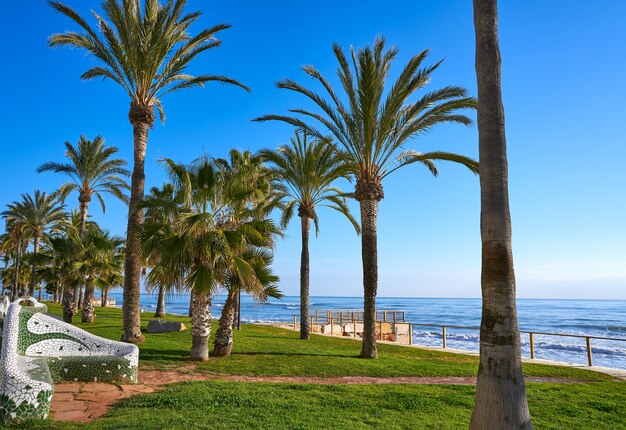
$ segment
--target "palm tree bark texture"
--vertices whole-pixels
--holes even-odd
[[[480,361],[477,382],[475,403],[469,429],[532,429],[521,362],[520,338],[516,312],[516,287],[511,242],[511,225],[508,194],[508,171],[506,149],[504,110],[501,93],[501,62],[498,39],[497,0],[474,0],[474,21],[476,36],[476,70],[478,85],[478,114],[481,210],[482,268],[481,284],[483,301],[480,337]]]
[[[191,318],[192,324],[191,333],[192,337],[191,360],[196,361],[208,361],[208,340],[210,336],[211,328],[211,313],[210,309],[211,301],[211,295],[197,292],[192,295]]]
[[[134,144],[134,165],[132,174],[131,191],[127,229],[123,299],[123,320],[124,332],[122,338],[124,342],[141,343],[145,340],[141,332],[140,309],[140,293],[141,253],[138,235],[143,221],[143,210],[138,207],[143,198],[145,185],[144,167],[149,127],[153,125],[155,118],[152,106],[145,106],[132,102],[129,114],[129,120],[133,126]]]
[[[309,302],[310,269],[309,244],[310,218],[304,214],[299,214],[301,219],[302,248],[301,253],[300,280],[300,338],[305,340],[310,338]]]
[[[161,285],[158,289],[158,298],[157,307],[154,316],[156,318],[165,318],[166,316],[165,299],[165,293],[164,289]]]
[[[214,352],[216,356],[221,357],[229,356],[232,350],[233,342],[233,324],[234,320],[237,295],[237,291],[233,291],[228,294],[219,322],[219,326],[215,336]]]
[[[360,202],[363,277],[364,294],[363,337],[361,358],[377,358],[376,333],[375,325],[376,317],[376,300],[378,281],[377,238],[377,222],[378,202],[385,198],[381,182],[359,180],[356,185],[355,198]]]

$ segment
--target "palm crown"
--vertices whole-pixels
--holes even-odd
[[[66,175],[70,180],[61,186],[58,193],[64,201],[72,191],[78,191],[80,202],[89,202],[94,194],[98,199],[104,213],[105,207],[103,193],[111,194],[124,202],[128,202],[128,198],[124,192],[129,189],[125,178],[129,176],[129,172],[125,167],[127,163],[122,159],[112,158],[119,150],[116,146],[105,146],[105,139],[98,135],[92,141],[81,135],[77,146],[65,141],[67,163],[47,162],[36,168],[39,173],[49,171]]]
[[[88,80],[98,78],[109,79],[120,85],[131,98],[131,122],[135,119],[152,123],[154,118],[153,109],[157,108],[162,121],[166,120],[160,98],[168,93],[181,89],[199,86],[211,81],[237,85],[247,90],[249,89],[233,79],[218,75],[191,75],[185,71],[190,62],[202,52],[220,46],[221,42],[214,37],[217,33],[230,27],[223,23],[201,31],[193,37],[189,34],[189,28],[201,15],[200,11],[184,14],[185,0],[168,1],[164,6],[157,0],[145,0],[142,5],[139,0],[104,0],[102,5],[106,19],[92,11],[97,21],[97,32],[73,9],[58,2],[49,2],[55,10],[71,19],[81,27],[82,32],[69,31],[49,37],[50,46],[69,46],[85,49],[102,64],[88,70],[81,75],[81,79]]]
[[[297,207],[299,216],[305,216],[313,220],[317,231],[319,230],[319,221],[315,207],[319,205],[329,207],[345,215],[359,233],[360,228],[358,223],[351,214],[348,208],[345,194],[339,189],[332,185],[337,179],[348,177],[350,171],[333,148],[318,139],[310,143],[306,133],[296,133],[295,137],[291,138],[291,145],[280,146],[276,151],[265,149],[260,151],[259,155],[268,162],[273,164],[273,170],[279,183],[276,187],[284,202],[284,207],[281,217],[281,227],[286,228]]]
[[[357,181],[356,198],[360,199],[363,185],[375,186],[374,197],[379,201],[383,196],[380,181],[398,168],[408,164],[419,163],[426,165],[435,176],[438,172],[432,160],[445,160],[458,162],[477,172],[479,167],[475,161],[463,156],[440,151],[421,153],[404,149],[404,145],[412,138],[427,132],[439,123],[450,123],[471,124],[471,119],[457,112],[462,109],[475,108],[477,100],[468,96],[466,90],[457,86],[449,86],[429,92],[416,101],[410,101],[411,96],[428,84],[433,73],[441,65],[440,61],[431,66],[422,67],[428,51],[424,51],[410,59],[395,82],[389,89],[385,88],[391,66],[398,54],[396,47],[385,49],[385,40],[379,37],[373,46],[350,51],[350,61],[339,44],[335,43],[332,48],[339,65],[337,73],[345,96],[345,102],[322,75],[312,65],[304,66],[303,71],[321,85],[327,94],[328,99],[290,79],[285,79],[277,83],[278,87],[302,94],[314,102],[322,113],[301,109],[290,110],[296,116],[280,115],[265,115],[255,120],[260,121],[279,120],[293,125],[319,138],[327,137],[324,133],[301,117],[308,118],[322,125],[343,148],[342,157]]]

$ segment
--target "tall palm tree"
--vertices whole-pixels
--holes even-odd
[[[20,273],[23,272],[22,267],[22,257],[27,246],[27,237],[23,234],[24,227],[23,223],[18,219],[12,216],[14,210],[8,209],[1,214],[5,221],[5,232],[2,236],[2,251],[11,261],[11,266],[4,269],[5,273],[3,285],[5,285],[9,279],[7,274],[11,274],[11,281],[10,300],[12,301],[18,298],[20,282]]]
[[[80,221],[79,234],[84,236],[88,214],[89,205],[94,195],[100,203],[103,213],[106,209],[103,194],[110,194],[127,203],[128,199],[124,192],[129,189],[126,179],[131,174],[125,167],[128,162],[119,158],[111,158],[120,150],[114,146],[107,146],[103,137],[97,136],[92,140],[88,140],[85,135],[81,135],[76,147],[69,142],[65,142],[66,151],[65,155],[68,161],[64,163],[54,162],[46,162],[37,168],[38,173],[50,171],[64,175],[70,179],[59,188],[58,193],[63,202],[74,191],[78,192],[78,198],[80,210]]]
[[[33,245],[34,257],[32,258],[31,273],[28,294],[33,297],[37,280],[37,260],[36,256],[39,251],[41,240],[52,232],[59,230],[66,221],[66,214],[56,198],[38,190],[35,190],[33,195],[27,194],[22,194],[22,200],[7,205],[7,210],[3,212],[3,216],[7,219],[7,222],[12,222],[19,226],[19,233],[26,241],[33,240]]]
[[[532,429],[522,368],[520,338],[516,310],[516,289],[511,241],[511,225],[508,192],[508,175],[504,111],[501,92],[501,61],[498,38],[498,17],[496,0],[474,0],[474,21],[476,37],[476,72],[478,87],[478,117],[481,205],[482,272],[481,276],[482,296],[482,314],[480,336],[480,363],[477,380],[476,399],[470,424],[471,429],[501,428]]]
[[[200,18],[201,12],[184,13],[186,0],[173,0],[161,5],[160,0],[144,0],[143,7],[140,0],[102,0],[102,6],[105,18],[94,13],[97,23],[96,30],[73,9],[58,2],[49,3],[54,9],[72,20],[81,28],[81,32],[69,32],[52,35],[49,40],[50,46],[68,46],[81,48],[97,59],[101,65],[92,68],[83,73],[81,79],[88,80],[98,78],[109,79],[118,84],[130,98],[129,120],[133,127],[134,143],[134,161],[127,231],[124,294],[124,333],[122,339],[129,342],[143,342],[140,326],[140,310],[139,306],[141,263],[138,235],[143,219],[143,211],[139,210],[139,205],[144,196],[144,166],[148,135],[148,131],[154,124],[156,108],[163,123],[165,116],[161,100],[164,95],[179,90],[199,86],[212,81],[240,86],[246,90],[250,90],[235,80],[221,75],[207,75],[191,76],[186,70],[191,61],[203,52],[221,45],[214,35],[230,26],[222,24],[203,30],[193,37],[189,33],[189,27]]]
[[[62,205],[55,196],[48,195],[40,190],[35,190],[33,195],[27,194],[22,194],[22,200],[8,205],[8,209],[7,216],[19,220],[23,228],[22,232],[29,239],[33,241],[33,251],[34,255],[32,261],[28,295],[34,296],[37,279],[37,255],[39,251],[41,240],[60,230],[62,226],[67,222],[67,216]]]
[[[270,297],[279,299],[283,297],[277,287],[279,279],[273,272],[271,268],[273,257],[272,253],[267,249],[255,247],[250,247],[239,256],[252,268],[252,276],[245,278],[236,270],[227,269],[224,281],[227,297],[222,310],[214,343],[214,352],[216,356],[221,357],[229,356],[233,347],[233,325],[235,314],[236,296],[242,291],[250,295],[260,303],[267,301]]]
[[[468,96],[465,88],[450,86],[428,92],[415,102],[408,99],[428,84],[433,73],[440,65],[441,61],[429,66],[422,66],[429,51],[424,51],[412,57],[400,73],[393,85],[386,87],[389,70],[399,51],[394,47],[387,49],[383,38],[378,38],[373,45],[350,52],[350,61],[339,44],[333,44],[333,52],[339,63],[338,74],[345,97],[341,98],[324,77],[312,66],[304,66],[303,71],[323,87],[329,100],[289,78],[281,81],[276,86],[307,96],[320,109],[321,113],[300,109],[290,110],[296,116],[268,115],[258,118],[257,121],[279,120],[293,125],[319,138],[335,139],[342,148],[341,157],[356,181],[354,197],[360,203],[364,299],[364,329],[361,356],[367,358],[377,358],[375,326],[375,301],[378,287],[377,226],[378,203],[384,196],[382,180],[401,167],[416,163],[426,166],[433,175],[439,173],[433,161],[444,160],[462,164],[475,173],[478,169],[477,163],[468,157],[441,151],[423,153],[405,149],[406,144],[413,138],[424,134],[440,123],[471,124],[471,120],[458,111],[476,107],[475,99]],[[324,134],[306,119],[321,124],[325,130]]]
[[[327,206],[345,215],[359,234],[360,226],[349,211],[344,193],[332,185],[338,178],[347,178],[350,172],[336,151],[329,145],[317,140],[309,144],[306,133],[297,133],[291,140],[291,145],[280,146],[277,150],[263,150],[259,153],[266,161],[272,164],[278,180],[281,184],[284,207],[281,218],[281,228],[286,228],[296,209],[301,221],[301,234],[302,242],[300,272],[300,339],[310,339],[309,304],[309,274],[310,270],[309,245],[310,224],[312,219],[318,234],[318,225],[317,206]]]
[[[113,158],[120,150],[114,146],[107,146],[103,137],[97,136],[91,141],[82,134],[76,146],[69,142],[65,142],[67,163],[47,162],[36,168],[39,173],[50,171],[65,175],[69,180],[59,188],[58,193],[63,202],[75,190],[78,194],[80,221],[78,232],[80,238],[84,237],[87,227],[89,206],[94,194],[100,203],[104,214],[106,208],[103,194],[110,194],[128,204],[128,198],[125,193],[129,188],[126,180],[131,173],[125,168],[128,162],[119,158]],[[72,296],[77,302],[76,308],[82,307],[83,287],[79,282]]]

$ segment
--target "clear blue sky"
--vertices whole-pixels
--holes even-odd
[[[507,123],[514,250],[519,297],[578,298],[626,298],[626,172],[625,84],[626,56],[626,1],[501,1],[500,36],[503,64],[503,90]],[[191,0],[187,9],[205,11],[195,30],[225,21],[234,27],[220,35],[224,46],[201,57],[192,67],[193,72],[226,74],[253,88],[251,95],[233,87],[210,86],[167,96],[164,101],[168,122],[156,125],[150,135],[146,166],[147,186],[160,185],[164,178],[155,160],[164,156],[187,162],[203,152],[223,157],[231,147],[254,150],[286,143],[292,131],[285,125],[252,123],[251,118],[268,113],[281,113],[305,103],[302,98],[274,88],[274,82],[287,76],[308,83],[299,67],[311,63],[331,77],[336,67],[329,47],[333,41],[360,47],[382,34],[402,51],[393,74],[411,55],[431,47],[430,61],[445,58],[432,83],[432,88],[450,84],[466,86],[475,95],[474,40],[471,1],[320,1],[309,4],[289,1],[255,2],[211,2]],[[2,102],[0,106],[1,143],[2,149],[0,207],[37,188],[51,192],[62,182],[55,174],[35,174],[35,168],[44,161],[63,160],[63,141],[76,142],[80,134],[104,136],[109,144],[119,146],[123,157],[132,160],[132,130],[127,118],[128,98],[113,82],[81,82],[78,76],[94,62],[77,50],[47,48],[46,37],[75,27],[40,0],[29,2],[7,2],[0,17]],[[479,187],[477,178],[458,167],[442,166],[439,179],[412,165],[387,178],[379,219],[379,296],[480,297]],[[311,243],[312,295],[361,295],[360,241],[346,221],[328,210],[320,210],[321,235]],[[477,129],[446,125],[412,143],[417,150],[442,149],[477,157]],[[293,223],[278,246],[275,264],[286,294],[297,294],[300,244],[298,222]],[[94,200],[91,209],[94,219],[116,234],[124,234],[126,207],[109,197],[105,216]],[[96,1],[64,0],[85,15]],[[67,204],[76,205],[76,195]]]

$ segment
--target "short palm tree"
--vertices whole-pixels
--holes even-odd
[[[284,296],[278,289],[277,285],[279,278],[273,272],[271,268],[273,257],[271,251],[262,248],[250,247],[239,256],[249,265],[253,274],[244,279],[238,271],[228,269],[222,286],[226,289],[227,297],[222,310],[214,343],[214,355],[220,357],[230,356],[233,346],[233,330],[237,295],[243,291],[262,304],[270,298],[280,299]]]
[[[441,151],[422,153],[404,148],[412,138],[425,134],[438,124],[449,123],[471,124],[471,120],[458,111],[475,108],[477,100],[468,96],[466,90],[457,86],[450,86],[428,92],[416,101],[409,101],[414,94],[428,84],[433,73],[440,65],[441,61],[431,66],[422,66],[429,51],[424,51],[412,57],[390,87],[386,86],[390,69],[399,52],[396,48],[386,48],[384,38],[378,38],[374,44],[350,53],[350,61],[339,44],[333,44],[333,52],[339,63],[338,74],[344,97],[334,90],[328,81],[312,66],[304,66],[303,71],[323,87],[328,99],[290,79],[279,81],[278,87],[299,93],[313,101],[322,113],[301,109],[290,110],[296,115],[268,115],[258,118],[257,121],[277,120],[289,123],[319,138],[334,139],[340,147],[343,161],[356,181],[354,197],[360,202],[364,298],[364,329],[361,356],[367,358],[377,358],[375,326],[375,305],[378,283],[377,238],[377,224],[378,202],[384,198],[382,180],[401,167],[416,163],[426,166],[434,176],[438,173],[434,161],[442,160],[460,163],[474,172],[478,171],[478,164],[468,157]],[[318,130],[314,123],[321,125],[325,131]]]
[[[300,339],[310,339],[309,304],[309,274],[310,270],[309,245],[310,220],[314,222],[317,236],[319,222],[316,207],[321,206],[329,207],[343,214],[351,222],[358,234],[360,230],[360,226],[350,213],[344,193],[333,185],[339,178],[347,178],[351,173],[333,147],[319,140],[308,142],[306,133],[296,133],[290,145],[281,146],[276,150],[260,150],[261,157],[272,165],[277,180],[282,186],[278,187],[284,204],[281,219],[281,228],[286,228],[296,210],[301,221],[301,232],[302,244],[300,270]]]
[[[48,243],[42,254],[46,260],[47,277],[60,285],[60,294],[62,297],[61,301],[63,306],[63,322],[72,323],[73,317],[77,312],[77,302],[74,298],[75,290],[80,281],[79,273],[75,266],[77,256],[79,255],[81,247],[81,241],[76,230],[70,230],[64,234],[51,238]]]
[[[27,194],[22,194],[22,200],[8,205],[8,209],[5,212],[7,219],[13,219],[22,225],[22,233],[28,239],[33,241],[33,253],[31,273],[30,277],[28,295],[34,296],[37,279],[37,254],[39,251],[41,240],[49,237],[52,233],[61,229],[62,225],[67,222],[67,216],[62,205],[55,196],[48,195],[44,192],[35,189],[33,195]]]
[[[227,274],[232,273],[249,283],[255,272],[241,256],[250,246],[267,247],[272,244],[272,236],[278,233],[271,220],[254,217],[255,208],[246,209],[241,203],[255,193],[253,187],[246,188],[230,186],[232,182],[225,183],[219,176],[219,172],[207,158],[202,158],[190,166],[178,164],[166,158],[163,162],[177,188],[183,197],[181,210],[177,220],[173,225],[168,222],[144,223],[141,240],[145,258],[157,257],[148,276],[148,282],[159,282],[162,277],[152,275],[167,272],[174,276],[176,285],[184,285],[192,294],[191,314],[192,324],[191,333],[192,337],[191,360],[208,360],[208,343],[211,327],[211,306],[212,296],[226,281]],[[245,182],[237,182],[243,186]]]
[[[92,140],[88,140],[85,135],[81,135],[76,147],[69,142],[65,142],[66,151],[65,155],[68,161],[64,163],[54,162],[46,162],[37,168],[38,173],[50,171],[65,175],[69,180],[61,186],[57,193],[63,201],[74,191],[78,192],[78,197],[80,212],[80,225],[79,230],[80,236],[84,235],[88,215],[89,205],[94,195],[100,203],[104,214],[106,208],[103,194],[110,194],[123,201],[128,203],[128,198],[125,193],[129,188],[126,178],[131,174],[125,167],[128,162],[119,158],[111,158],[120,150],[114,146],[107,146],[103,137],[97,136]]]
[[[111,236],[108,231],[98,229],[94,229],[87,232],[81,243],[74,267],[80,274],[82,279],[86,281],[85,293],[82,307],[81,320],[84,323],[92,323],[96,317],[93,304],[94,294],[96,285],[101,285],[105,282],[107,277],[113,273],[120,275],[122,270],[121,266],[122,248],[124,241],[121,237]]]
[[[54,9],[72,20],[81,28],[81,32],[70,31],[65,33],[52,35],[49,40],[50,46],[69,46],[84,49],[101,64],[84,72],[80,78],[87,80],[98,78],[109,79],[118,84],[130,98],[129,120],[133,127],[134,141],[134,159],[127,231],[124,291],[124,329],[123,340],[130,342],[143,342],[140,326],[140,309],[139,305],[141,268],[140,245],[137,240],[144,214],[138,207],[144,196],[144,163],[149,129],[154,125],[156,107],[162,122],[165,118],[161,100],[168,93],[205,84],[212,81],[248,88],[233,79],[218,75],[206,75],[192,76],[186,70],[190,63],[203,52],[220,46],[221,42],[215,38],[216,34],[230,26],[222,24],[203,30],[193,37],[189,33],[189,27],[200,18],[201,12],[184,13],[186,0],[173,0],[163,4],[157,0],[133,0],[102,0],[105,19],[94,13],[97,23],[95,29],[73,9],[58,2],[49,3]]]
[[[145,223],[154,225],[159,224],[167,225],[172,229],[179,216],[181,207],[180,194],[176,192],[174,185],[166,183],[160,188],[156,187],[152,187],[149,194],[145,197],[142,205],[145,210]],[[166,315],[165,300],[165,295],[181,289],[181,286],[177,284],[177,277],[166,270],[162,270],[162,267],[155,263],[159,260],[158,249],[154,249],[146,263],[146,270],[153,270],[150,276],[147,276],[145,285],[148,292],[152,292],[156,290],[158,294],[157,305],[154,318],[164,318]]]

